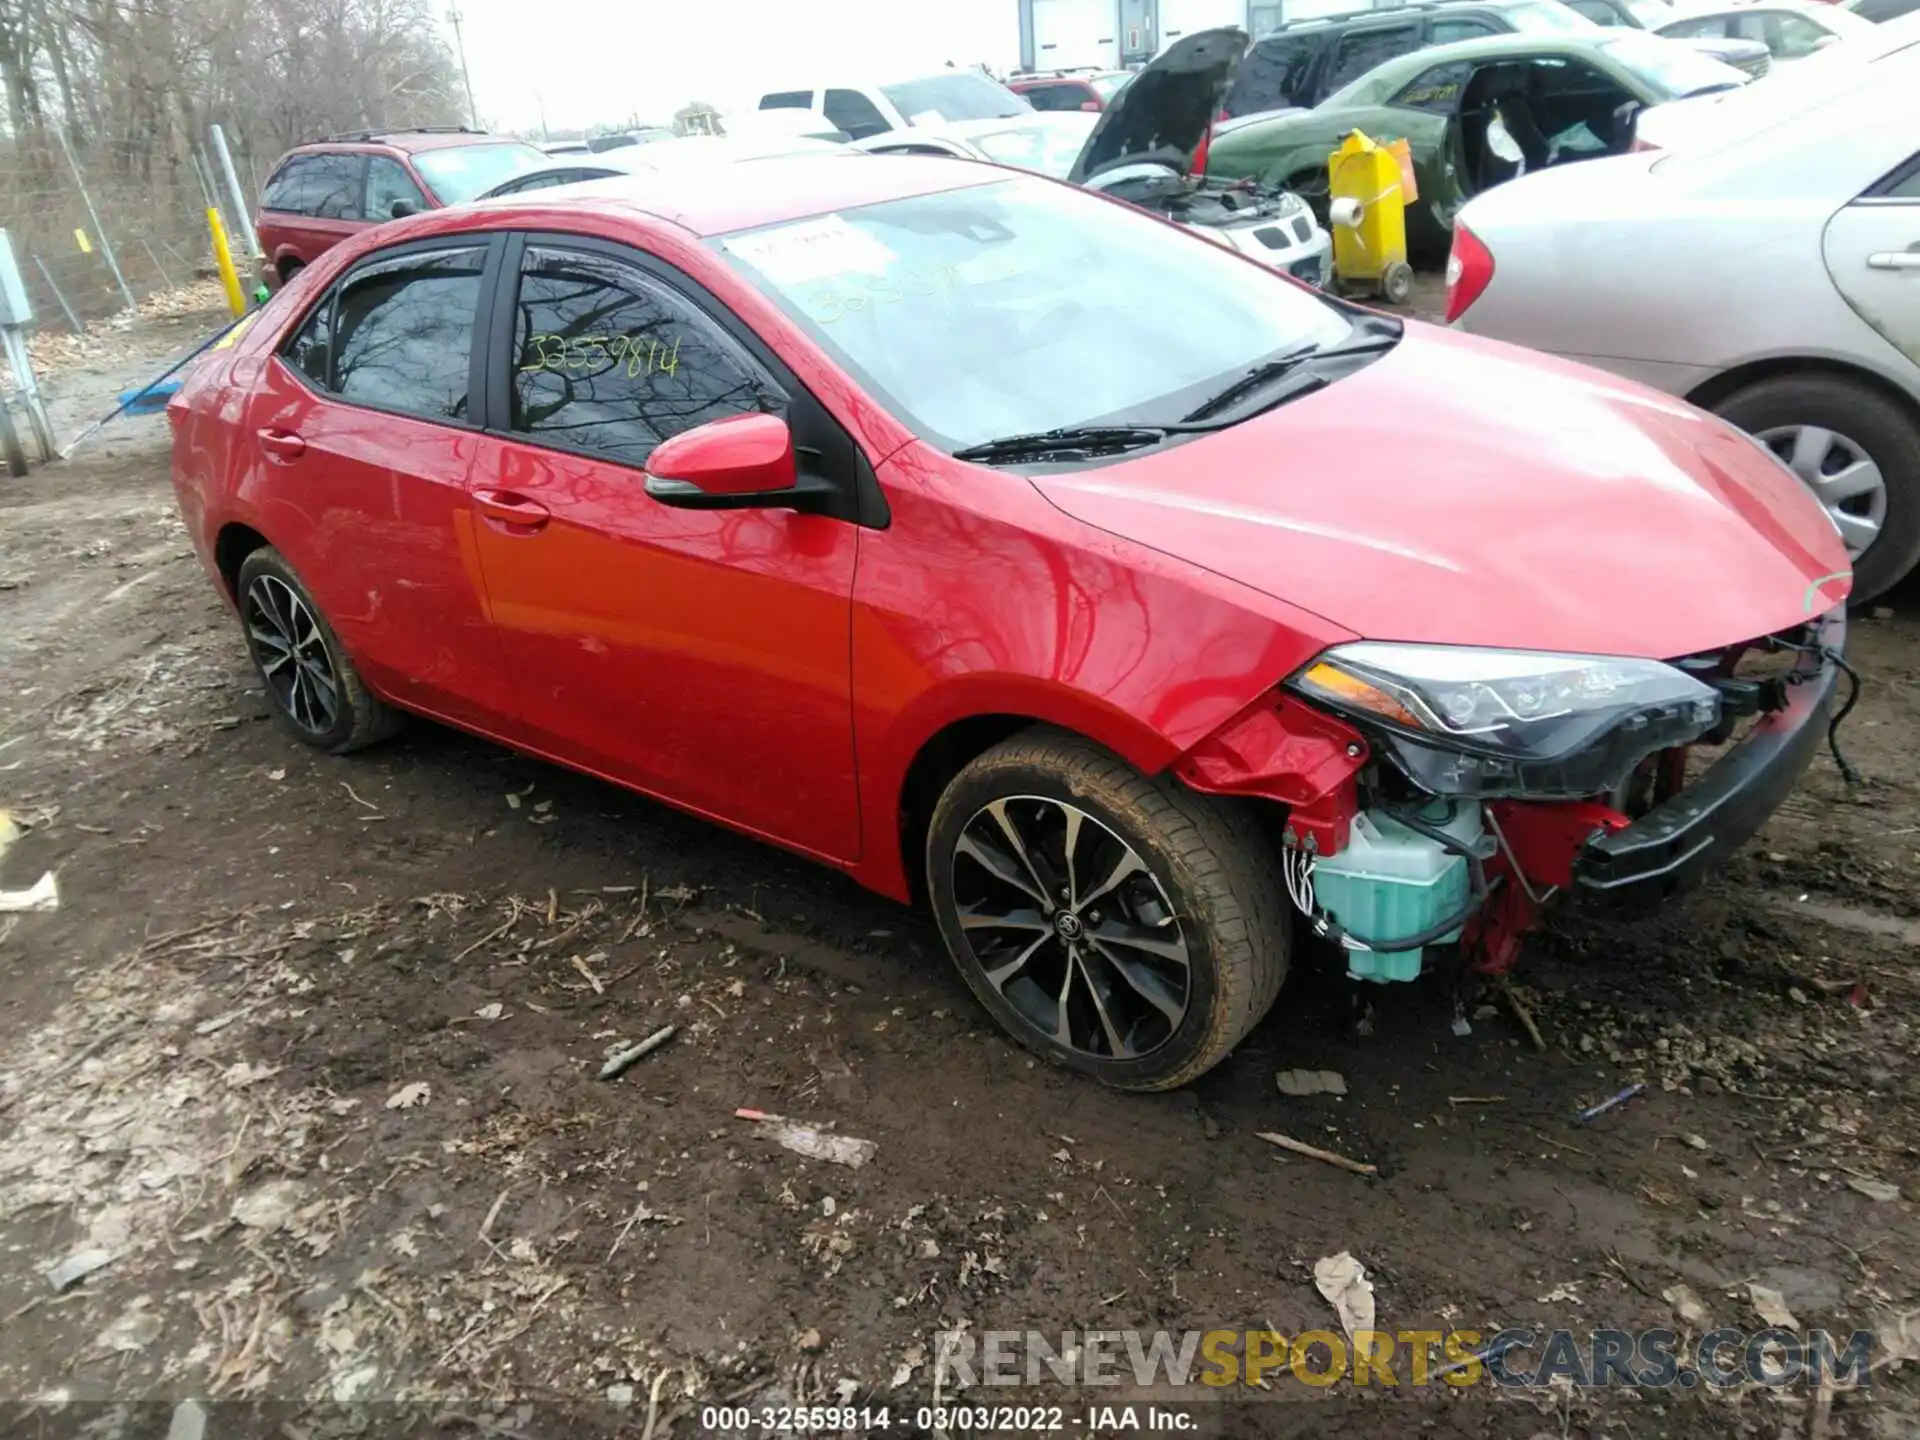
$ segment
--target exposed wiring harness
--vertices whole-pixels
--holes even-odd
[[[1838,728],[1855,707],[1861,690],[1861,683],[1859,675],[1839,651],[1830,646],[1821,646],[1819,652],[1821,657],[1836,665],[1848,678],[1850,685],[1846,700],[1830,718],[1827,735],[1829,750],[1846,783],[1850,785],[1861,784],[1863,778],[1847,759],[1840,746],[1837,736]]]
[[[1350,949],[1380,953],[1395,953],[1421,948],[1460,928],[1478,912],[1487,897],[1488,887],[1480,855],[1469,846],[1407,809],[1386,805],[1380,808],[1395,820],[1466,860],[1469,876],[1469,896],[1458,912],[1411,936],[1387,941],[1360,936],[1341,927],[1330,915],[1319,913],[1311,877],[1317,861],[1305,850],[1282,851],[1283,877],[1293,900],[1307,918],[1315,934]]]
[[[1859,697],[1862,683],[1857,672],[1838,649],[1829,644],[1803,644],[1773,636],[1772,645],[1804,655],[1813,655],[1835,666],[1849,679],[1848,695],[1837,711],[1830,716],[1827,732],[1827,742],[1830,753],[1845,782],[1850,786],[1864,783],[1863,775],[1847,760],[1838,740],[1838,729],[1854,709]]]

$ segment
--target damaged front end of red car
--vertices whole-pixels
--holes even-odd
[[[1289,893],[1314,933],[1341,946],[1356,981],[1407,981],[1437,966],[1459,978],[1508,972],[1550,906],[1567,903],[1610,914],[1644,912],[1681,894],[1753,836],[1785,798],[1853,701],[1834,706],[1842,676],[1858,685],[1843,657],[1845,615],[1840,609],[1793,629],[1672,661],[1366,642],[1334,646],[1179,760],[1175,772],[1192,789],[1268,800],[1285,808],[1282,863]]]

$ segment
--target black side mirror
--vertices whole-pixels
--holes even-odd
[[[419,207],[413,202],[405,199],[396,199],[390,207],[390,217],[396,219],[403,218],[417,212]]]

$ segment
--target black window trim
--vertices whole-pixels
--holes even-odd
[[[490,318],[490,303],[508,236],[503,232],[467,231],[398,244],[362,255],[331,280],[322,296],[299,315],[273,350],[274,358],[300,385],[322,401],[460,431],[484,432],[487,348],[482,338],[483,323]],[[329,380],[335,355],[332,333],[337,312],[337,298],[342,289],[367,270],[423,254],[482,249],[483,255],[479,292],[469,346],[468,419],[422,415],[414,411],[348,397],[316,382],[291,360],[287,352],[323,307],[329,312]]]
[[[1901,185],[1920,177],[1920,153],[1916,153],[1905,161],[1898,164],[1866,190],[1858,202],[1881,206],[1920,206],[1920,197],[1899,195],[1891,193]]]
[[[811,511],[867,528],[886,529],[891,515],[868,456],[858,440],[756,333],[687,272],[635,246],[593,235],[548,231],[517,231],[507,234],[496,257],[499,265],[481,299],[488,333],[484,345],[475,346],[475,384],[481,404],[470,404],[486,434],[502,441],[571,455],[645,474],[644,469],[589,447],[570,445],[511,428],[512,351],[519,277],[527,248],[569,251],[626,265],[689,307],[788,400],[790,408],[807,407],[820,421],[838,431],[853,459],[854,475],[824,474],[836,492]],[[482,373],[481,356],[489,361]]]

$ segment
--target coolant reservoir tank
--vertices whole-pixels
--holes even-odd
[[[1378,809],[1360,812],[1352,822],[1350,843],[1342,851],[1317,863],[1312,873],[1316,901],[1347,933],[1349,976],[1382,982],[1414,980],[1420,973],[1424,948],[1389,952],[1357,948],[1368,939],[1390,944],[1424,932],[1464,908],[1470,889],[1466,859]],[[1434,802],[1419,816],[1477,854],[1485,855],[1493,849],[1476,803]],[[1448,943],[1458,938],[1458,928],[1430,943]]]

